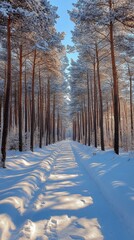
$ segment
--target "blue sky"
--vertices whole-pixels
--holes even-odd
[[[56,27],[59,32],[64,32],[66,33],[65,38],[63,42],[64,45],[73,45],[73,44],[71,40],[71,30],[73,30],[74,26],[73,22],[71,21],[68,12],[67,14],[67,10],[71,10],[73,8],[72,3],[74,3],[78,0],[50,0],[50,2],[51,4],[56,6],[58,7],[58,11],[57,12],[60,18],[57,20],[57,24]],[[69,59],[72,58],[76,59],[77,55],[78,54],[68,54]]]

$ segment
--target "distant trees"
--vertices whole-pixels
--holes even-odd
[[[90,140],[92,137],[96,148],[98,143],[102,144],[100,149],[104,150],[104,137],[105,139],[105,144],[113,145],[115,152],[119,155],[119,139],[122,147],[123,139],[123,133],[122,124],[123,118],[127,119],[126,125],[127,124],[134,121],[131,113],[133,110],[132,91],[133,87],[131,83],[130,97],[131,107],[129,107],[128,100],[125,95],[122,88],[123,82],[127,83],[131,76],[132,79],[132,73],[130,74],[123,59],[127,58],[131,55],[130,44],[127,40],[130,35],[133,40],[133,36],[131,29],[134,27],[133,22],[133,16],[132,12],[133,7],[131,1],[120,1],[104,0],[100,1],[96,0],[94,1],[78,0],[71,12],[69,12],[71,20],[76,24],[73,33],[73,39],[76,49],[79,53],[79,59],[75,64],[72,60],[70,71],[72,80],[71,81],[72,89],[76,81],[77,81],[75,92],[71,92],[76,100],[77,92],[79,92],[79,96],[77,98],[77,108],[76,113],[73,111],[74,120],[73,125],[74,133],[73,135],[76,140],[85,142],[86,135],[79,134],[82,130],[83,126],[88,129],[88,145],[92,144]],[[126,116],[122,115],[122,102],[120,99],[120,95],[126,102]],[[80,84],[85,86],[83,87],[84,93],[80,93],[79,88]],[[127,129],[127,138],[129,138],[129,132]],[[79,72],[82,67],[82,74]],[[85,115],[83,108],[87,113]],[[121,73],[120,71],[121,65],[122,66]],[[86,84],[86,78],[88,79]]]
[[[56,32],[55,25],[57,17],[58,17],[56,12],[57,8],[50,5],[49,0],[38,1],[38,5],[32,1],[15,1],[8,1],[0,2],[0,13],[1,17],[0,26],[0,39],[1,51],[2,53],[0,57],[0,81],[3,85],[3,90],[0,94],[0,132],[2,132],[1,144],[1,148],[3,167],[5,167],[6,153],[6,147],[17,149],[20,151],[30,147],[33,152],[34,146],[38,144],[41,148],[43,144],[49,144],[63,138],[63,121],[61,111],[61,107],[64,103],[64,99],[62,95],[60,98],[61,100],[60,104],[58,98],[59,92],[58,87],[62,87],[62,83],[64,78],[61,66],[61,60],[65,54],[65,50],[61,43],[64,35],[61,33]],[[58,129],[58,137],[56,130],[56,125]],[[7,139],[8,134],[9,134],[9,138]]]

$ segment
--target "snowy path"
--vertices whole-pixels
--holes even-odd
[[[32,192],[27,199],[23,193],[22,198],[25,202],[16,208],[15,202],[20,201],[17,197],[20,190],[20,188],[15,199],[14,195],[14,202],[11,196],[16,193],[14,189],[15,187],[17,192],[17,185],[20,182],[14,182],[15,186],[9,192],[8,201],[4,202],[0,201],[0,209],[1,210],[0,220],[1,240],[28,240],[26,239],[35,240],[33,239],[42,240],[94,240],[131,240],[133,239],[123,221],[115,212],[112,206],[103,195],[97,185],[88,173],[81,160],[81,155],[76,143],[66,141],[53,145],[51,149],[52,153],[43,157],[43,150],[41,156],[38,152],[38,160],[42,159],[40,163],[36,162],[36,168],[33,167],[34,165],[27,167],[21,181],[21,185],[25,186],[27,180],[32,186]],[[7,223],[4,234],[2,230],[2,224],[4,224]],[[10,201],[10,205],[7,209],[7,205]],[[4,195],[4,199],[8,196]],[[28,193],[31,190],[27,189]],[[12,228],[12,234],[10,231]]]

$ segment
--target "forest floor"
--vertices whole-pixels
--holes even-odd
[[[8,151],[7,162],[7,169],[0,168],[0,239],[3,240],[36,240],[103,240],[134,240],[134,155],[129,153],[122,153],[118,157],[111,149],[104,152],[92,147],[88,147],[76,142],[66,140],[40,149],[35,149],[35,152],[25,152],[21,153],[13,151]]]

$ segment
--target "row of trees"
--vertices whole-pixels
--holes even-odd
[[[70,70],[70,80],[72,101],[71,105],[72,109],[73,125],[73,140],[81,141],[89,145],[94,142],[95,148],[99,144],[101,145],[101,149],[104,150],[106,145],[113,146],[116,153],[119,154],[119,146],[127,148],[133,147],[134,142],[133,140],[134,136],[133,115],[134,106],[132,98],[133,98],[133,70],[132,66],[133,62],[133,35],[132,31],[134,27],[133,23],[133,5],[131,0],[123,0],[119,1],[113,0],[93,0],[95,1],[78,0],[71,12],[69,12],[71,20],[75,23],[75,28],[72,34],[72,36],[75,47],[69,51],[77,50],[79,54],[78,61],[73,61],[72,59]]]
[[[18,149],[21,151],[29,147],[33,152],[35,144],[42,148],[42,144],[46,145],[65,138],[65,124],[64,117],[62,113],[62,109],[65,109],[64,98],[64,91],[61,93],[64,80],[64,75],[63,71],[66,65],[65,56],[65,50],[61,43],[64,36],[64,33],[58,33],[55,28],[55,24],[58,17],[56,12],[57,8],[50,5],[49,1],[45,0],[34,1],[30,0],[21,1],[16,0],[10,1],[0,1],[0,84],[0,133],[2,158],[3,168],[5,166],[7,142],[10,149]],[[65,62],[61,68],[61,61]],[[9,133],[9,139],[7,137]]]

